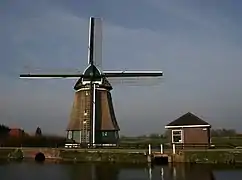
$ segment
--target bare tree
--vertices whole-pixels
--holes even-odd
[[[35,134],[35,136],[42,136],[42,132],[40,127],[37,127]]]

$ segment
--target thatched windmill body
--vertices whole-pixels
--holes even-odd
[[[88,59],[88,65],[83,73],[63,74],[37,74],[31,73],[25,74],[21,74],[20,78],[34,79],[33,78],[39,79],[68,78],[79,78],[74,86],[75,94],[69,122],[67,129],[67,138],[75,141],[76,143],[97,145],[102,144],[117,144],[119,137],[119,126],[116,119],[113,106],[111,94],[112,87],[108,80],[110,78],[116,79],[121,78],[148,77],[159,77],[163,75],[162,71],[101,71],[101,64],[102,52],[102,19],[91,17],[89,24],[89,36]]]

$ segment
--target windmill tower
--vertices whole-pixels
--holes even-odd
[[[116,119],[112,102],[111,93],[112,87],[108,79],[112,79],[142,77],[158,77],[163,76],[162,71],[101,71],[102,45],[102,19],[91,17],[89,24],[89,35],[88,58],[88,65],[83,73],[63,74],[36,74],[32,73],[26,74],[21,74],[19,78],[25,78],[29,79],[33,78],[42,79],[51,78],[49,79],[58,78],[79,78],[74,86],[75,94],[69,122],[67,129],[67,138],[73,140],[77,143],[84,144],[100,145],[107,144],[117,144],[119,139],[119,127]]]

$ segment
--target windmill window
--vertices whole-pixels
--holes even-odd
[[[86,120],[85,121],[84,119],[83,124],[86,124]]]
[[[87,110],[84,111],[84,116],[87,116]]]
[[[102,136],[108,136],[108,133],[106,132],[102,132]]]
[[[85,91],[85,95],[88,96],[89,94],[89,92],[87,91]]]

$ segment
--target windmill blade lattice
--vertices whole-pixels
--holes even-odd
[[[157,86],[161,84],[165,80],[161,77],[129,77],[117,78],[113,77],[109,77],[107,78],[111,85],[115,86],[119,85],[136,86]]]

